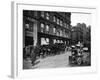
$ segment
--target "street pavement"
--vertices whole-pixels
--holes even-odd
[[[48,56],[44,58],[40,58],[35,61],[35,65],[33,65],[31,64],[31,60],[30,59],[24,60],[23,64],[24,68],[25,69],[29,69],[42,68],[56,68],[60,67],[58,68],[63,67],[69,67],[69,59],[68,58],[70,54],[70,52],[66,52],[62,53],[58,55],[52,56]]]
[[[62,53],[58,55],[53,55],[55,56],[51,55],[53,56],[47,56],[44,58],[39,58],[36,60],[34,65],[31,64],[31,62],[30,58],[27,58],[27,60],[23,60],[23,68],[26,69],[34,69],[47,68],[56,68],[69,67],[73,67],[77,66],[75,67],[79,66],[74,64],[69,64],[69,57],[71,54],[72,53],[68,51],[63,53]],[[78,65],[81,67],[82,66],[89,66],[87,64]],[[84,52],[85,56],[83,58],[84,60],[86,56],[86,55]],[[86,59],[86,60],[90,60],[88,59]]]
[[[43,59],[39,59],[35,61],[38,63],[31,68],[53,68],[64,67],[68,67],[69,65],[69,61],[68,56],[69,58],[69,52],[67,52],[65,53],[53,56],[50,56]]]

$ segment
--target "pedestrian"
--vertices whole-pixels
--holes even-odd
[[[31,60],[33,62],[31,62],[33,66],[36,59],[36,53],[34,52],[35,48],[33,46],[31,49]]]

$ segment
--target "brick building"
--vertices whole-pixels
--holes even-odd
[[[69,12],[58,12],[42,11],[35,11],[27,10],[23,10],[23,45],[24,47],[30,45],[45,45],[59,43],[63,43],[67,45],[71,44],[70,43],[71,37],[71,26],[70,28],[71,20],[71,13]]]

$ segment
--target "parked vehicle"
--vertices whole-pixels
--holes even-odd
[[[71,56],[69,56],[69,63],[72,64],[76,64],[81,65],[83,61],[82,57],[83,59],[82,50],[80,48],[75,46],[76,47],[72,47],[71,54]]]

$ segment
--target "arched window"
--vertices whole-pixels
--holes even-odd
[[[44,30],[44,25],[45,27],[44,23],[41,23],[41,32],[45,31]]]
[[[49,19],[50,17],[49,13],[46,13],[46,19],[50,20]]]
[[[59,26],[59,18],[57,18],[57,23]]]
[[[53,22],[56,22],[56,18],[57,17],[53,16]]]
[[[46,38],[46,43],[49,43],[49,38]]]
[[[29,29],[29,24],[25,24],[25,28],[28,29]]]
[[[57,42],[55,38],[53,41],[55,45],[56,41]]]
[[[62,20],[60,20],[60,26],[64,25],[63,24]]]
[[[60,36],[62,36],[62,30],[60,30]]]
[[[49,31],[49,25],[46,25],[46,31]]]
[[[44,11],[42,11],[41,14],[42,17],[45,17]]]
[[[56,28],[54,26],[53,31],[54,35],[56,32]]]
[[[45,38],[41,38],[41,45],[47,44],[46,43]]]

